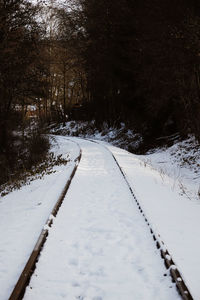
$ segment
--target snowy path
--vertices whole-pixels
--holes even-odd
[[[19,190],[15,191],[0,199],[0,300],[7,300],[9,297],[29,257],[45,223],[48,218],[66,183],[75,165],[74,161],[79,154],[80,149],[74,142],[70,142],[66,138],[60,137],[56,137],[52,150],[57,155],[62,154],[65,159],[69,154],[70,161],[67,165],[63,165],[54,167],[55,172],[49,175],[45,175],[43,178],[32,181],[30,185],[24,186]]]
[[[164,276],[166,270],[150,234],[149,230],[136,205],[124,179],[110,152],[100,145],[82,140],[78,140],[82,150],[82,158],[69,190],[55,220],[53,226],[49,231],[49,235],[30,283],[25,293],[24,300],[42,300],[46,299],[59,300],[63,299],[102,300],[166,300],[180,299],[175,287],[169,276]]]

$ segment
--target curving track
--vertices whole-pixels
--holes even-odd
[[[25,300],[64,299],[118,300],[144,299],[153,300],[158,299],[167,300],[180,299],[178,294],[168,275],[161,260],[159,251],[155,246],[148,229],[149,224],[124,174],[110,150],[101,145],[76,138],[70,140],[79,144],[82,151],[82,158],[79,164],[70,179],[74,178],[72,182],[68,183],[53,213],[54,218],[62,202],[62,206],[54,222],[54,226],[50,228],[52,217],[48,221],[42,235],[48,237],[24,297]],[[14,288],[16,294],[12,294],[11,299],[22,299],[25,288],[30,279]],[[36,247],[38,254],[27,276],[25,271],[20,278],[30,277],[43,245],[42,239],[40,236],[41,245]],[[189,291],[181,286],[180,290],[184,299],[192,299]],[[23,291],[19,293],[20,285],[23,285]],[[158,248],[160,248],[159,241],[157,241]],[[168,255],[166,251],[162,256]],[[151,229],[154,239],[156,238]],[[165,261],[167,265],[167,256]]]
[[[38,261],[40,253],[42,250],[48,236],[49,228],[53,225],[53,221],[57,214],[59,209],[61,206],[68,189],[74,176],[81,158],[82,152],[80,147],[78,143],[71,141],[74,143],[78,146],[79,150],[79,154],[75,160],[74,159],[75,164],[74,168],[72,170],[71,174],[64,187],[55,205],[40,234],[35,246],[17,282],[9,298],[9,300],[18,300],[23,299],[24,294],[26,288],[35,269],[36,263]]]
[[[156,247],[160,250],[161,257],[164,259],[164,263],[166,267],[170,272],[170,276],[172,277],[172,281],[176,283],[177,288],[181,296],[184,300],[193,300],[193,298],[182,277],[179,271],[175,265],[172,259],[170,254],[167,249],[160,235],[157,236],[152,229],[150,224],[141,207],[141,206],[134,193],[125,174],[119,164],[114,154],[105,146],[104,146],[111,154],[112,155],[122,174],[137,205],[139,210],[148,226],[152,235],[153,239],[156,243]]]

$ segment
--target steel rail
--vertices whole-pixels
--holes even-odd
[[[41,233],[30,257],[9,299],[10,300],[21,300],[23,297],[27,286],[33,273],[41,251],[47,238],[48,234],[48,227],[51,227],[53,222],[53,217],[56,217],[58,211],[62,203],[77,169],[79,163],[81,158],[82,153],[80,148],[80,153],[76,160],[77,161],[76,165],[73,170],[70,177],[65,186],[57,202],[54,207],[50,216],[47,221],[45,226]],[[110,153],[118,167],[136,203],[138,208],[144,219],[156,244],[156,246],[160,251],[161,256],[164,260],[164,263],[170,274],[173,282],[175,282],[179,293],[184,300],[193,300],[193,298],[182,277],[182,276],[174,262],[165,245],[160,235],[155,233],[150,224],[127,178],[125,173],[122,169],[113,153],[104,145],[93,140],[85,139],[91,142],[96,143],[106,149]],[[74,143],[70,138],[68,139]],[[79,144],[75,142],[77,145]]]
[[[123,176],[134,199],[140,212],[144,218],[145,221],[156,244],[156,247],[160,250],[160,254],[164,262],[166,269],[168,269],[172,279],[172,281],[176,283],[176,286],[179,293],[184,300],[193,300],[191,293],[185,283],[180,272],[179,271],[172,258],[172,257],[166,247],[160,235],[155,233],[150,224],[133,190],[127,178],[125,173],[122,169],[113,153],[104,145],[103,144],[93,140],[88,141],[93,142],[98,144],[105,148],[112,156],[120,171]]]
[[[66,194],[69,188],[73,178],[75,174],[82,156],[82,151],[78,143],[76,143],[80,149],[78,157],[74,160],[76,164],[75,165],[70,176],[57,201],[51,212],[51,213],[44,226],[37,241],[31,254],[18,280],[9,298],[9,300],[22,300],[25,293],[26,288],[28,285],[30,281],[32,275],[36,267],[36,264],[39,259],[39,256],[42,250],[47,238],[49,229],[52,225],[53,223],[53,219],[56,217],[57,213],[63,202]]]

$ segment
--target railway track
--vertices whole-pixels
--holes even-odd
[[[76,143],[79,148],[79,154],[77,158],[75,160],[75,165],[68,180],[61,193],[58,200],[53,208],[51,213],[44,226],[37,241],[31,254],[18,280],[9,298],[9,300],[19,300],[23,299],[24,294],[27,287],[30,281],[32,275],[35,269],[36,264],[39,259],[40,254],[42,250],[48,236],[48,232],[49,228],[53,225],[53,221],[57,214],[62,204],[66,194],[69,188],[73,178],[75,174],[81,159],[82,153],[80,146]]]
[[[65,186],[56,204],[53,209],[51,214],[46,223],[41,233],[30,257],[9,299],[10,300],[18,300],[23,299],[26,287],[28,286],[31,277],[35,269],[35,266],[38,260],[48,235],[48,228],[53,225],[53,220],[56,216],[59,209],[63,202],[65,196],[68,190],[72,180],[76,172],[79,163],[81,159],[82,151],[79,145],[80,153],[76,160],[76,164],[72,172],[70,177]],[[191,294],[184,282],[184,281],[181,275],[171,257],[165,245],[160,236],[155,234],[138,200],[135,195],[133,190],[130,185],[126,176],[113,153],[105,146],[94,141],[88,140],[91,142],[96,143],[105,148],[110,154],[114,160],[120,171],[131,193],[133,198],[137,205],[138,209],[142,215],[149,229],[156,246],[160,251],[161,256],[164,260],[165,266],[169,271],[173,281],[175,282],[178,290],[181,296],[185,300],[191,300],[193,299]]]

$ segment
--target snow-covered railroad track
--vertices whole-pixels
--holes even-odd
[[[47,238],[49,230],[53,223],[53,221],[57,214],[59,209],[61,206],[75,174],[78,166],[80,162],[82,153],[81,149],[78,143],[71,141],[74,143],[78,146],[79,150],[79,154],[75,160],[74,162],[76,163],[60,195],[58,199],[58,200],[53,208],[51,213],[45,224],[43,229],[42,230],[35,246],[17,282],[9,298],[9,300],[22,300],[27,286],[35,269],[36,264],[39,258],[40,253],[42,250]]]
[[[156,235],[153,230],[141,206],[130,185],[125,173],[124,172],[120,166],[115,156],[110,150],[109,148],[105,146],[101,144],[101,145],[105,147],[111,154],[124,178],[133,197],[138,207],[138,208],[149,228],[154,241],[156,242],[156,247],[161,250],[160,251],[161,256],[164,260],[165,265],[167,269],[169,269],[173,282],[175,282],[178,290],[181,296],[184,300],[193,300],[193,298],[182,277],[174,262],[165,245],[160,235]],[[99,143],[96,141],[91,140],[91,142]]]
[[[74,178],[71,184],[66,197],[58,214],[54,221],[54,226],[50,228],[48,238],[42,251],[34,273],[24,295],[24,300],[39,300],[48,299],[57,300],[64,299],[73,300],[77,299],[92,300],[161,300],[181,299],[175,287],[171,281],[161,260],[160,255],[153,242],[147,226],[137,208],[136,202],[132,201],[132,195],[119,169],[110,152],[100,145],[74,138],[81,145],[82,153],[82,158]]]

